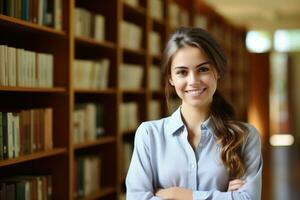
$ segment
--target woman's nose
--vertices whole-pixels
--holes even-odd
[[[199,78],[197,74],[195,73],[190,73],[188,77],[188,83],[190,84],[194,84],[199,82]]]

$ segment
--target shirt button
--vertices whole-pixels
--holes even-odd
[[[193,169],[195,169],[195,164],[192,164],[191,167]]]

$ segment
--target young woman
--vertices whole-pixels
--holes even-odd
[[[167,99],[169,94],[169,87],[173,87],[182,102],[180,107],[169,117],[154,121],[143,122],[136,131],[133,156],[126,179],[127,195],[127,200],[163,199],[182,200],[198,199],[227,200],[260,200],[261,193],[262,162],[260,140],[258,132],[252,125],[235,121],[233,115],[233,109],[222,97],[217,89],[218,82],[224,75],[226,64],[226,58],[220,47],[207,32],[199,28],[189,28],[181,27],[171,37],[166,46],[163,65],[165,72]]]

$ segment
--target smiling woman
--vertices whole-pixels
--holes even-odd
[[[226,102],[217,89],[218,81],[223,77],[226,70],[226,59],[222,50],[212,37],[205,31],[199,28],[188,28],[182,27],[175,31],[169,40],[165,49],[163,66],[165,71],[166,95],[168,100],[169,89],[174,88],[182,103],[180,107],[169,117],[154,121],[143,122],[136,132],[134,150],[126,181],[127,195],[127,200],[166,199],[184,200],[195,199],[250,199],[259,200],[261,195],[261,180],[262,164],[260,138],[256,129],[251,125],[234,120],[233,108]]]

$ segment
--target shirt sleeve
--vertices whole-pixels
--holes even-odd
[[[138,128],[136,132],[134,144],[134,148],[132,157],[126,179],[126,200],[160,200],[160,198],[154,196],[153,181],[153,174],[151,166],[149,150],[149,138],[144,122]]]
[[[261,143],[258,131],[251,125],[249,129],[249,134],[245,143],[243,151],[243,155],[245,160],[246,169],[246,173],[243,179],[247,181],[239,190],[231,192],[209,191],[193,191],[193,200],[261,200],[262,174],[262,162],[261,147]]]

